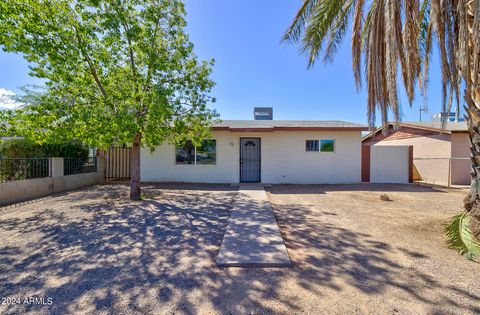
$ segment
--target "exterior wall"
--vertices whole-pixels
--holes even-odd
[[[145,182],[158,182],[173,181],[219,183],[238,183],[240,170],[239,157],[239,143],[241,137],[261,137],[261,182],[266,183],[351,183],[360,182],[361,156],[361,131],[286,131],[264,132],[242,132],[214,131],[212,138],[217,140],[217,165],[175,165],[175,149],[173,145],[165,143],[160,146],[152,153],[147,149],[141,149],[141,180]],[[305,140],[315,140],[317,139],[335,139],[335,152],[331,153],[321,152],[305,152]]]
[[[194,182],[217,183],[229,183],[238,182],[239,172],[237,165],[239,165],[239,145],[235,136],[227,131],[213,132],[212,139],[216,139],[216,165],[177,165],[175,162],[175,148],[173,144],[164,143],[158,147],[152,152],[146,148],[141,148],[141,180],[145,182]]]
[[[53,190],[54,193],[71,190],[81,187],[98,184],[99,180],[97,174],[98,173],[86,173],[84,174],[78,174],[72,175],[53,178],[54,181]]]
[[[361,181],[361,132],[279,132],[267,134],[262,138],[262,181],[268,183],[296,183],[300,184],[325,183],[355,183]],[[335,152],[305,152],[305,140],[310,140],[313,139],[335,139]]]
[[[404,130],[400,136],[398,131],[391,135],[377,142],[377,144],[384,146],[413,146],[413,163],[423,180],[429,183],[444,185],[448,185],[448,179],[449,161],[451,150],[450,134],[442,134],[430,132],[430,134],[420,130],[421,134],[414,134],[414,131],[408,132],[408,135]]]
[[[406,146],[381,145],[377,144],[370,147],[370,156],[371,160],[370,169],[370,183],[409,183],[410,176],[409,167],[409,147]]]
[[[0,205],[4,205],[33,199],[54,193],[71,190],[85,186],[97,184],[104,182],[104,169],[105,161],[102,157],[97,159],[97,172],[95,173],[76,174],[76,175],[63,176],[63,159],[56,158],[52,158],[51,168],[52,177],[0,183]]]
[[[451,138],[451,154],[452,158],[468,158],[466,159],[458,160],[452,159],[451,164],[451,183],[454,185],[468,185],[471,183],[470,174],[471,170],[470,151],[470,146],[468,137],[467,133],[461,132],[463,133],[452,133]]]
[[[22,201],[36,198],[47,195],[53,193],[53,177],[48,177],[46,178],[34,179],[3,183],[0,183],[0,205],[3,205]]]

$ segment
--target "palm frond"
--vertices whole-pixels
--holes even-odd
[[[430,18],[430,0],[423,0],[420,11],[420,28],[419,45],[420,53],[419,57],[423,59],[422,72],[419,78],[419,88],[423,98],[423,109],[428,111],[428,94],[429,72],[430,62],[432,51],[432,24],[429,22]]]
[[[446,225],[445,230],[447,239],[447,243],[449,247],[458,251],[467,258],[472,260],[480,257],[480,244],[476,242],[470,228],[470,218],[467,212],[463,212],[453,217],[452,218],[450,223]]]
[[[428,0],[422,0],[422,2],[420,8],[419,16],[420,26],[420,35],[419,39],[420,57],[424,56],[426,52],[427,48],[426,46],[429,23],[430,17],[430,1]]]
[[[335,21],[330,29],[329,33],[327,46],[325,51],[324,62],[332,62],[335,54],[344,36],[349,22],[349,18],[354,4],[354,0],[347,0],[344,5],[339,16],[335,18]]]
[[[351,45],[352,53],[352,66],[354,74],[355,81],[357,89],[360,89],[362,85],[361,82],[361,62],[362,32],[363,16],[363,12],[364,0],[358,0],[355,5],[353,21],[353,25]]]
[[[353,0],[328,1],[330,0],[319,0],[307,21],[305,21],[305,28],[302,43],[301,52],[308,56],[308,66],[311,67],[315,62],[317,60],[325,41],[329,38],[330,34],[332,39],[331,42],[331,48],[335,48],[343,37],[348,19],[345,18],[348,14],[350,6],[347,4]],[[330,49],[330,53],[334,53],[334,49]]]
[[[395,117],[395,121],[399,122],[399,104],[397,90],[397,70],[398,60],[402,61],[405,60],[403,52],[402,33],[402,25],[400,13],[401,7],[399,1],[391,1],[386,3],[385,25],[387,26],[387,32],[385,35],[385,50],[386,82],[386,96],[388,99],[388,105],[391,109]],[[406,75],[409,77],[412,76],[408,70]]]
[[[316,7],[318,3],[318,0],[304,0],[293,21],[284,34],[282,40],[286,42],[298,42],[307,22],[311,15],[312,9]]]
[[[461,18],[462,12],[462,8],[454,4],[455,1],[431,0],[430,7],[430,22],[436,35],[441,59],[442,79],[442,112],[449,112],[454,98],[459,108],[462,78],[465,80],[465,73],[471,66],[471,64],[461,70],[461,66],[464,62],[465,58],[458,56],[462,45],[461,38],[462,36],[458,29],[463,29],[465,20]],[[443,116],[442,123],[444,124],[446,118]],[[467,43],[470,36],[471,35],[467,35]]]
[[[404,8],[405,21],[403,29],[403,47],[402,51],[405,55],[400,57],[400,61],[403,62],[402,67],[402,72],[404,84],[410,105],[413,103],[415,84],[420,75],[421,69],[421,59],[419,43],[420,45],[420,35],[422,23],[421,22],[422,20],[420,16],[421,12],[421,7],[418,0],[405,1],[405,10]]]
[[[361,88],[361,63],[365,61],[365,72],[369,93],[368,117],[370,122],[374,122],[376,110],[386,113],[392,111],[398,121],[400,108],[396,89],[397,85],[396,68],[399,62],[403,81],[410,105],[413,101],[415,93],[415,85],[417,81],[426,106],[427,97],[428,71],[433,37],[436,37],[441,59],[442,87],[442,112],[448,112],[454,102],[459,109],[460,97],[464,94],[467,104],[472,104],[475,98],[479,109],[480,87],[480,54],[471,52],[480,51],[480,1],[476,0],[465,1],[451,0],[418,0],[400,1],[378,0],[367,1],[363,0],[304,0],[292,23],[283,36],[283,40],[301,42],[301,52],[307,55],[310,68],[323,52],[323,61],[331,61],[352,18],[352,67],[357,88]],[[384,71],[370,61],[379,62],[389,68]],[[378,27],[388,28],[388,35],[383,31]],[[466,88],[465,94],[460,90],[464,83]],[[386,122],[387,117],[383,117],[381,121]]]
[[[369,124],[372,128],[375,124],[375,114],[377,107],[381,113],[382,123],[385,131],[388,121],[388,111],[390,106],[389,101],[389,85],[396,84],[390,80],[393,76],[392,67],[387,67],[387,59],[394,58],[391,54],[387,53],[387,49],[391,53],[395,53],[392,45],[386,48],[386,42],[387,26],[391,28],[391,20],[385,16],[391,17],[392,13],[388,7],[390,3],[387,4],[385,0],[377,0],[375,6],[372,6],[370,13],[371,17],[370,26],[365,30],[369,33],[366,35],[365,50],[366,66],[367,64],[366,74],[368,94],[367,103]],[[395,63],[397,61],[392,59]],[[387,34],[390,36],[393,34]]]

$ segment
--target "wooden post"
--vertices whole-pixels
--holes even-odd
[[[409,183],[412,183],[413,181],[413,147],[411,144],[408,148],[408,170],[409,174],[408,179],[409,177]]]
[[[448,187],[450,190],[451,174],[451,158],[448,158],[449,163],[448,164]]]

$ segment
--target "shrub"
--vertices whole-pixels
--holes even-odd
[[[87,158],[89,154],[89,148],[79,142],[71,142],[59,144],[44,144],[42,145],[36,144],[26,139],[12,139],[0,142],[0,158],[35,158],[58,157],[76,157]]]

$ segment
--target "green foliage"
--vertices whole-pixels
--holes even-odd
[[[334,140],[321,140],[320,145],[320,151],[323,152],[334,152]]]
[[[302,5],[298,11],[293,22],[283,36],[283,40],[297,42],[301,40],[301,52],[308,55],[308,63],[309,67],[313,66],[320,53],[324,51],[324,61],[333,61],[333,57],[347,29],[351,13],[354,7],[355,2],[351,0],[327,1],[306,0]],[[304,31],[304,38],[300,37]]]
[[[12,140],[7,140],[0,143],[0,158],[33,158],[56,157],[80,157],[87,158],[89,154],[88,148],[84,145],[78,142],[72,142],[56,144],[38,144],[26,139],[10,139]]]
[[[470,228],[470,218],[467,212],[463,212],[454,216],[449,224],[445,226],[445,231],[447,239],[447,243],[449,247],[457,250],[463,255],[469,259],[474,259],[480,257],[480,244],[475,240]]]
[[[218,115],[207,107],[207,103],[216,101],[208,95],[215,84],[209,78],[213,61],[199,61],[193,51],[193,46],[184,30],[186,25],[184,4],[179,0],[159,0],[154,2],[145,0],[103,1],[81,0],[41,0],[5,0],[0,3],[0,47],[7,52],[21,53],[30,63],[31,75],[45,80],[45,86],[39,89],[26,90],[22,103],[27,104],[21,110],[9,112],[5,119],[8,123],[8,135],[20,135],[37,142],[58,142],[76,139],[88,145],[103,148],[116,144],[131,144],[140,138],[142,146],[153,148],[164,141],[179,142],[189,137],[196,141],[208,137],[210,124]]]
[[[15,181],[20,180],[24,180],[32,178],[38,178],[45,177],[49,176],[49,161],[45,159],[9,159],[5,160],[0,160],[0,182]]]

